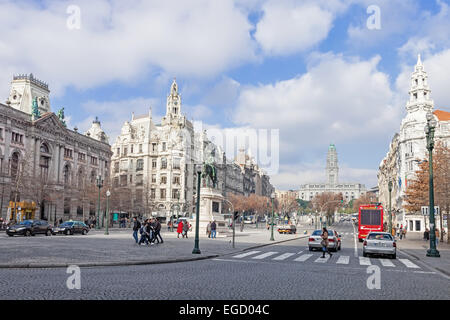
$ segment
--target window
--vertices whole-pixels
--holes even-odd
[[[161,199],[165,199],[166,197],[166,189],[160,189],[160,197]]]
[[[78,160],[82,162],[85,162],[86,158],[86,154],[82,153],[78,153]]]
[[[415,231],[421,231],[421,221],[419,220],[415,220]]]
[[[80,205],[78,205],[77,208],[77,216],[83,216],[83,207]]]
[[[173,169],[180,169],[181,163],[181,159],[179,158],[174,158],[173,161]]]
[[[143,176],[142,174],[138,174],[137,176],[136,174],[136,185],[138,186],[142,186],[143,184]]]
[[[116,154],[119,156],[120,154],[120,148],[117,148]]]
[[[119,185],[119,178],[117,177],[115,177],[113,183],[114,187],[118,187]]]
[[[152,159],[152,168],[155,169],[157,168],[157,160],[156,159]]]
[[[139,144],[139,153],[142,153],[143,152],[142,145],[143,144]]]
[[[172,199],[179,199],[180,197],[180,193],[178,189],[173,189],[172,192]]]
[[[151,199],[155,199],[156,195],[156,189],[152,188],[151,191]]]
[[[157,151],[157,144],[156,143],[152,143],[152,150],[153,152]]]
[[[154,183],[156,183],[156,174],[152,174],[152,178],[151,182]]]
[[[132,182],[132,175],[130,175],[130,185]]]
[[[126,186],[127,186],[127,175],[121,175],[120,178],[120,185],[121,187]]]
[[[66,185],[70,183],[70,169],[69,165],[65,165],[67,166],[64,166],[63,172],[64,180],[64,184]]]
[[[166,142],[163,142],[162,145],[162,151],[166,151]]]
[[[0,140],[3,140],[3,128],[0,128]]]
[[[167,160],[166,158],[162,158],[161,161],[161,169],[167,169]]]
[[[12,137],[11,142],[18,144],[23,144],[23,135],[16,133],[12,132]]]
[[[115,162],[114,165],[114,173],[118,173],[119,171],[119,162]]]
[[[64,151],[64,157],[67,158],[72,159],[73,157],[73,151],[71,149],[65,148]]]
[[[128,160],[122,160],[120,163],[120,170],[128,170]]]
[[[134,152],[134,145],[131,145],[130,148],[130,153],[133,154]]]
[[[144,160],[142,159],[138,159],[136,165],[136,171],[142,171],[144,167]]]
[[[162,177],[161,175],[161,184],[166,184],[167,182],[167,178],[164,174]]]
[[[40,176],[42,180],[46,181],[48,176],[48,172],[49,166],[50,158],[46,156],[41,156],[40,159]]]
[[[173,183],[173,184],[178,185],[180,185],[180,176],[174,176]]]
[[[98,163],[98,159],[95,157],[91,156],[91,165],[97,165]]]
[[[123,152],[123,156],[127,156],[127,147],[124,147]]]

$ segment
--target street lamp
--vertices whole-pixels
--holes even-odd
[[[432,153],[434,146],[434,134],[437,123],[433,116],[433,114],[429,111],[426,115],[427,124],[425,127],[425,131],[427,143],[427,148],[429,155],[429,211],[430,215],[429,219],[430,229],[430,248],[427,252],[426,256],[433,257],[440,257],[439,251],[437,250],[436,245],[435,223],[434,208],[434,197],[433,174],[433,164]]]
[[[393,184],[391,180],[389,179],[388,185],[389,197],[389,232],[392,236],[392,219],[391,202],[391,193],[393,188]]]
[[[105,235],[109,235],[109,229],[108,231],[109,223],[109,198],[111,194],[112,193],[108,190],[107,189],[106,196],[106,224]]]
[[[274,238],[273,232],[274,224],[274,203],[275,195],[274,191],[271,195],[272,208],[272,212],[271,227],[271,236],[270,240],[272,241],[276,240]]]
[[[199,248],[199,214],[200,196],[201,178],[202,166],[198,164],[196,167],[197,175],[197,192],[196,213],[196,228],[195,237],[194,248],[192,252],[192,254],[201,254],[201,252]]]
[[[231,213],[232,211],[233,227],[233,234],[232,243],[232,247],[235,248],[235,213],[233,204],[228,199],[224,199],[224,201],[226,201],[230,204],[232,208],[232,209]]]
[[[99,230],[100,228],[100,218],[99,220],[100,214],[100,190],[103,186],[103,180],[100,174],[96,176],[98,177],[97,178],[96,180],[97,184],[98,189],[99,187],[98,200],[98,207],[96,223],[96,229]]]

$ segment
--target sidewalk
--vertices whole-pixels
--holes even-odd
[[[427,251],[430,247],[430,241],[423,240],[423,233],[418,233],[408,232],[406,239],[401,239],[397,238],[397,247],[399,251],[408,254],[418,260],[422,262],[428,266],[436,269],[450,277],[450,244],[447,243],[445,238],[444,241],[446,242],[438,242],[437,249],[440,254],[439,258],[426,256]]]
[[[205,236],[200,236],[199,247],[202,254],[192,254],[194,243],[195,234],[191,232],[188,239],[177,238],[177,232],[168,232],[166,227],[161,230],[164,243],[150,246],[142,245],[136,245],[133,238],[131,229],[117,229],[113,228],[108,235],[104,235],[104,230],[92,230],[85,236],[79,235],[67,236],[63,235],[49,236],[38,235],[33,237],[8,237],[5,233],[0,233],[0,268],[41,268],[64,267],[71,265],[77,265],[81,267],[150,264],[179,262],[206,259],[281,242],[307,237],[302,233],[305,229],[299,228],[297,234],[293,235],[274,233],[275,241],[270,241],[270,231],[264,228],[257,229],[247,228],[242,232],[236,230],[235,248],[232,248],[232,237],[226,237],[210,239]]]

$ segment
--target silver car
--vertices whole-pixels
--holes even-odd
[[[314,250],[312,249],[317,249],[321,250],[322,248],[321,242],[322,240],[322,230],[318,229],[313,232],[309,238],[308,244],[309,250],[310,251]],[[335,230],[328,230],[328,246],[332,251],[336,251],[341,249],[341,244],[340,235],[337,234]]]
[[[367,236],[363,243],[363,256],[366,257],[370,254],[389,255],[392,259],[396,259],[396,242],[394,238],[389,233],[385,232],[370,232]]]

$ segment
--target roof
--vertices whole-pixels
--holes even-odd
[[[441,110],[436,110],[432,113],[435,115],[436,115],[439,121],[450,121],[450,112],[445,111]]]

